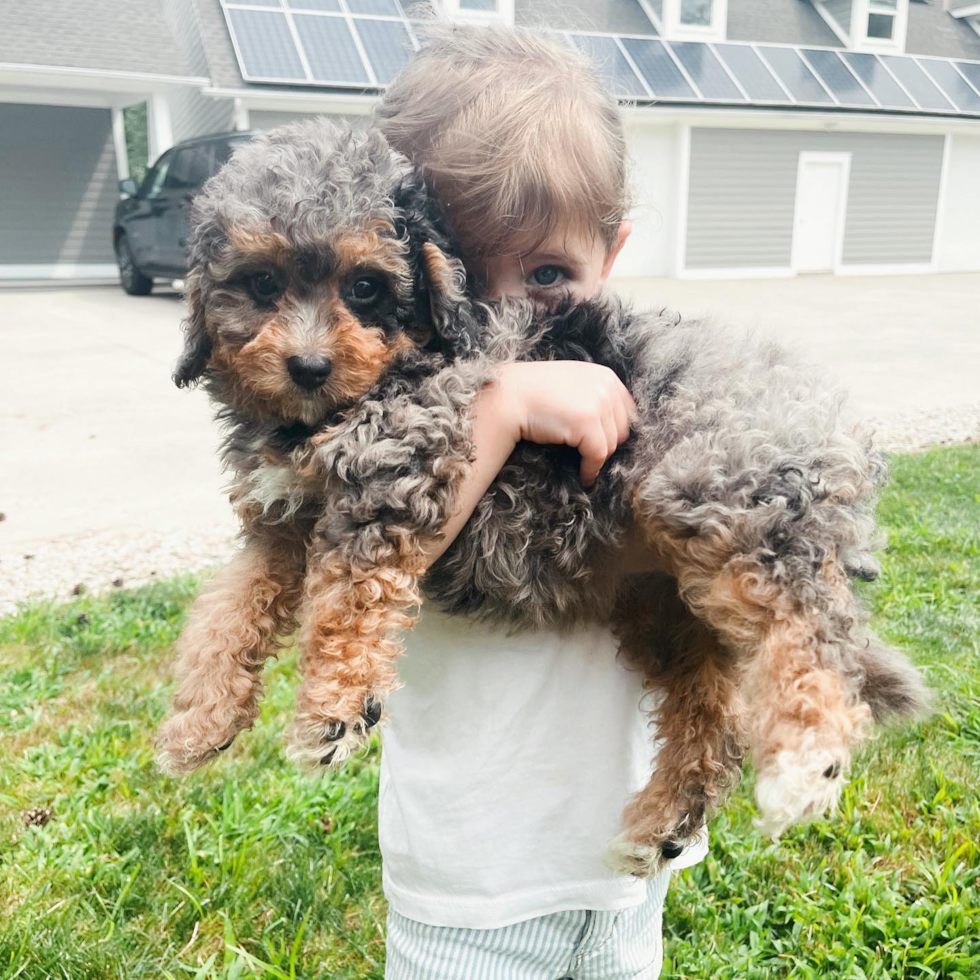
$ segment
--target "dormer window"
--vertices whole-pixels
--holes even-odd
[[[698,40],[724,40],[726,36],[728,0],[663,0],[661,9],[664,33],[668,38]]]
[[[897,0],[871,0],[868,13],[866,35],[869,40],[892,42],[895,38],[897,10]]]
[[[514,24],[514,0],[444,0],[444,6],[447,14],[454,19],[467,22],[484,23],[501,22],[509,24]]]
[[[817,10],[839,38],[850,48],[861,51],[882,51],[896,53],[904,53],[908,15],[909,0],[814,0]]]

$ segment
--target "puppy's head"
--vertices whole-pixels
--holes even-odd
[[[349,129],[320,120],[282,128],[242,146],[196,200],[192,214],[192,252],[184,351],[174,376],[179,387],[206,376],[216,397],[252,417],[315,424],[368,392],[395,355],[414,346],[441,345],[458,352],[467,348],[469,306],[465,297],[465,273],[438,229],[433,205],[406,159],[392,150],[378,132],[355,134]]]

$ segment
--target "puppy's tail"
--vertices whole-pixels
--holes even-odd
[[[919,672],[903,654],[887,646],[871,635],[859,655],[864,677],[861,695],[871,709],[875,720],[878,724],[918,720],[928,717],[934,710],[934,698]]]

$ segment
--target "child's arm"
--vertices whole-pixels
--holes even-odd
[[[628,436],[630,419],[637,408],[629,392],[611,369],[585,361],[518,362],[503,367],[496,382],[481,392],[474,404],[473,440],[475,448],[475,463],[459,489],[457,508],[444,528],[444,534],[430,550],[429,557],[433,562],[449,547],[521,439],[541,444],[564,444],[578,449],[582,458],[580,475],[585,486],[593,484],[603,464]]]

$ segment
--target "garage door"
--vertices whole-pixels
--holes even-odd
[[[692,128],[686,254],[687,269],[792,269],[795,231],[800,224],[798,208],[806,205],[806,195],[798,195],[798,179],[807,158],[848,159],[841,213],[840,267],[923,266],[931,262],[944,148],[943,136],[841,132],[766,131]]]
[[[0,278],[92,277],[114,273],[111,227],[118,182],[110,110],[38,105],[0,104]]]

